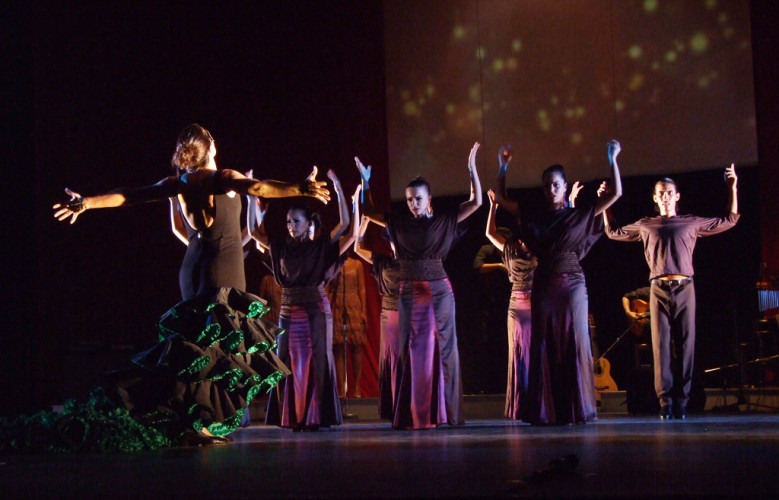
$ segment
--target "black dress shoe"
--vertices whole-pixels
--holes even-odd
[[[660,420],[669,420],[673,419],[673,412],[671,406],[666,406],[668,407],[662,407],[660,411],[659,416]]]
[[[674,416],[674,418],[678,419],[683,420],[687,418],[687,412],[686,407],[681,406],[683,407],[677,407]]]

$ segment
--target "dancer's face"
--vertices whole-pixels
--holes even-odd
[[[653,196],[653,200],[659,208],[661,216],[676,216],[676,204],[680,198],[680,194],[676,190],[676,185],[673,183],[660,181],[656,184]]]
[[[305,216],[304,212],[300,210],[295,210],[293,209],[288,211],[287,216],[286,223],[288,231],[291,237],[298,239],[303,239],[304,237],[308,237],[310,229],[313,225]]]
[[[420,217],[428,215],[430,205],[431,197],[424,185],[414,187],[406,187],[406,199],[408,207],[414,217]]]
[[[559,172],[549,172],[542,178],[544,194],[549,204],[555,208],[558,208],[564,205],[567,188],[567,184]]]

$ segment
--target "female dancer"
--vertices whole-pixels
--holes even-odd
[[[352,244],[356,228],[347,236],[341,237],[349,224],[349,213],[340,182],[331,169],[328,174],[338,197],[340,221],[329,234],[318,234],[311,238],[314,225],[313,215],[307,207],[297,205],[287,211],[287,235],[268,235],[262,225],[252,230],[252,236],[269,252],[275,280],[282,288],[282,294],[279,326],[286,332],[278,339],[278,355],[290,368],[292,375],[281,382],[269,401],[266,423],[299,431],[304,430],[310,431],[343,423],[338,395],[332,347],[333,337],[332,314],[324,286],[333,276],[340,264],[340,257]]]
[[[257,297],[246,293],[240,230],[240,198],[228,196],[229,192],[267,197],[312,196],[326,203],[330,198],[324,182],[316,181],[316,170],[301,184],[250,179],[233,170],[216,170],[216,147],[209,131],[194,123],[180,132],[172,162],[178,173],[152,185],[136,189],[124,188],[100,195],[85,197],[66,189],[71,202],[54,205],[54,216],[61,221],[69,219],[72,224],[85,210],[121,206],[176,197],[186,222],[188,247],[180,269],[179,280],[183,301],[163,316],[158,326],[163,342],[133,358],[135,369],[117,374],[116,379],[126,406],[141,422],[164,428],[171,437],[197,432],[209,439],[197,441],[200,445],[214,443],[237,428],[251,399],[260,392],[269,390],[288,371],[271,350],[279,329],[259,317],[266,304]]]
[[[376,279],[381,297],[380,338],[378,376],[378,387],[379,391],[378,408],[380,418],[392,421],[394,414],[395,383],[397,374],[393,372],[398,351],[398,312],[399,262],[394,254],[394,244],[392,257],[366,249],[363,245],[363,237],[370,219],[363,217],[360,226],[358,236],[354,244],[354,252],[371,265],[370,273]],[[359,209],[355,213],[355,217],[359,217]]]
[[[496,213],[498,206],[495,200],[495,192],[488,190],[490,209],[487,222],[486,236],[502,255],[502,264],[506,270],[512,286],[507,319],[508,333],[508,367],[506,397],[504,412],[506,418],[521,420],[522,397],[527,393],[531,332],[531,306],[530,301],[534,270],[537,266],[537,259],[532,254],[525,243],[520,239],[508,239],[496,228]],[[570,208],[575,207],[575,201],[583,186],[577,181],[573,186],[568,199]]]
[[[618,141],[612,141],[607,145],[614,189],[608,195],[600,197],[593,207],[566,207],[565,198],[567,187],[563,166],[555,165],[547,168],[542,175],[543,188],[546,200],[546,209],[523,220],[521,225],[526,245],[539,261],[533,280],[531,298],[531,334],[526,397],[522,397],[521,419],[532,424],[557,424],[582,423],[596,419],[596,403],[592,357],[587,323],[588,306],[585,280],[580,262],[600,235],[599,215],[621,196],[622,190],[616,158],[620,149]],[[499,153],[498,192],[501,204],[505,202],[515,210],[518,205],[505,199],[505,176],[511,157],[510,149],[502,147]]]
[[[366,205],[366,216],[375,222],[388,227],[400,262],[399,295],[399,327],[396,388],[393,427],[397,429],[422,429],[444,424],[456,425],[465,422],[461,413],[462,391],[456,333],[454,296],[442,262],[454,243],[457,224],[472,214],[482,203],[481,187],[476,167],[477,141],[471,150],[468,163],[471,185],[471,194],[469,200],[461,204],[456,213],[432,213],[430,187],[422,177],[412,180],[406,188],[406,199],[410,214],[403,217],[386,218],[370,205]],[[368,171],[359,160],[354,158],[363,179],[363,189],[368,190],[366,175]]]

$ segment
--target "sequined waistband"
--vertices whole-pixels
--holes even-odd
[[[561,274],[580,273],[582,270],[578,256],[575,252],[561,252],[549,258],[547,263],[540,262],[538,271],[541,272],[545,271],[554,274]]]
[[[400,263],[399,281],[430,281],[448,278],[441,259],[429,259],[427,260],[401,260]]]
[[[318,286],[294,287],[286,287],[282,288],[281,303],[283,305],[297,305],[315,303],[319,302],[325,295],[324,286],[320,285]]]

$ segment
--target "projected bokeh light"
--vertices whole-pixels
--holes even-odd
[[[483,179],[491,186],[498,146],[509,143],[514,147],[514,160],[509,175],[509,186],[538,186],[541,169],[554,162],[566,165],[570,177],[587,181],[607,176],[606,142],[613,137],[623,142],[623,174],[628,175],[676,172],[720,167],[735,161],[739,165],[754,164],[757,160],[748,1],[698,0],[668,1],[650,0],[526,0],[461,0],[421,2],[394,0],[385,4],[387,95],[392,197],[399,198],[408,179],[421,174],[429,179],[436,194],[465,194],[468,190],[466,163],[469,148],[476,139],[483,143],[479,160]]]

